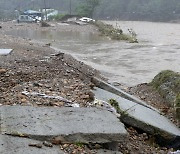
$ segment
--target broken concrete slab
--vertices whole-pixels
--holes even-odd
[[[14,50],[12,49],[0,49],[0,55],[4,55],[4,56],[9,54]]]
[[[54,145],[53,147],[47,147],[42,144],[42,142],[30,139],[18,137],[14,137],[5,135],[0,135],[0,153],[3,154],[24,154],[22,153],[29,154],[64,154],[64,152],[58,147]],[[35,145],[39,145],[37,146],[35,146]]]
[[[54,137],[60,137],[62,142],[68,142],[75,143],[73,142],[92,143],[103,143],[120,142],[125,140],[127,136],[127,132],[123,125],[115,115],[107,111],[94,108],[64,108],[42,107],[18,106],[0,106],[1,120],[1,133],[4,134],[14,135],[27,136],[34,139],[41,140],[53,140]]]
[[[92,81],[95,85],[96,86],[100,88],[115,94],[120,96],[126,99],[137,103],[141,105],[151,109],[155,111],[161,113],[158,110],[151,106],[147,104],[143,101],[135,97],[134,96],[127,93],[122,90],[117,88],[110,84],[109,84],[106,82],[102,80],[95,77],[94,78],[93,76]]]
[[[161,141],[164,141],[162,143],[169,145],[177,141],[178,143],[178,139],[180,136],[180,129],[175,126],[172,122],[165,117],[155,111],[151,109],[131,101],[125,99],[119,96],[99,88],[94,89],[95,97],[102,100],[107,101],[110,99],[114,99],[118,102],[121,114],[120,118],[122,122],[129,125],[140,129],[145,131],[146,132],[158,137]]]

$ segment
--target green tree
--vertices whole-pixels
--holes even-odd
[[[95,9],[99,4],[100,0],[87,0],[85,1],[84,2],[84,3],[80,5],[76,8],[76,12],[78,15],[90,17],[92,18],[93,16],[93,12],[94,14]]]

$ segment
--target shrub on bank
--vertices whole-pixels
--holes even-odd
[[[50,16],[49,17],[48,19],[51,20],[59,21],[65,16],[67,15],[65,14],[59,14]]]
[[[131,43],[138,43],[138,41],[136,37],[134,36],[133,36],[126,34],[123,33],[122,29],[116,28],[115,29],[112,25],[106,24],[100,21],[98,21],[94,22],[94,25],[97,26],[102,35],[108,36],[112,39],[117,40],[122,40],[129,41]]]

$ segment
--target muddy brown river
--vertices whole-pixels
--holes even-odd
[[[115,26],[121,27],[127,34],[127,28],[132,28],[136,32],[139,43],[133,44],[121,41],[122,42],[111,40],[90,32],[85,33],[73,32],[66,32],[40,31],[30,30],[12,31],[8,34],[24,37],[30,38],[43,43],[47,42],[51,42],[53,47],[58,50],[67,53],[69,53],[79,60],[80,60],[102,72],[105,77],[108,77],[110,82],[117,82],[127,86],[133,86],[139,84],[139,83],[150,82],[156,74],[162,70],[166,70],[168,69],[180,72],[180,24],[174,23],[161,23],[126,21],[106,21],[106,22]]]

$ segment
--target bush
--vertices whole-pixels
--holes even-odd
[[[48,19],[50,20],[54,20],[59,21],[66,15],[64,14],[56,14],[58,15],[49,16]]]
[[[102,35],[108,36],[112,39],[117,40],[122,40],[129,41],[131,43],[138,43],[137,39],[134,37],[130,35],[124,34],[122,30],[123,29],[115,28],[111,25],[107,24],[104,24],[104,23],[100,21],[96,21],[94,24],[96,25],[94,26],[97,26]]]

